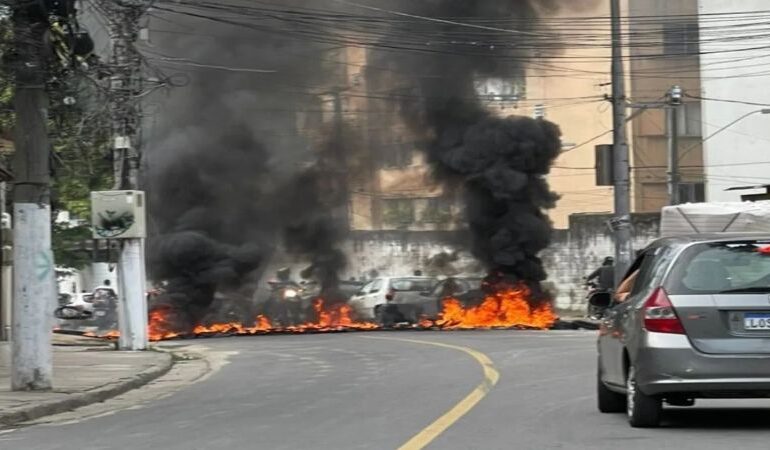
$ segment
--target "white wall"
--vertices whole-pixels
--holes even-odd
[[[765,104],[770,104],[770,45],[770,36],[766,31],[767,13],[753,15],[723,15],[727,13],[768,10],[769,0],[699,0],[699,10],[701,17],[701,72],[703,90],[702,97]],[[707,201],[740,201],[740,194],[759,193],[764,191],[725,192],[730,187],[770,184],[770,116],[755,113],[733,125],[704,143],[704,157]],[[735,120],[762,107],[729,102],[703,101],[703,133],[704,139]],[[756,35],[765,36],[760,39],[744,39]],[[737,51],[758,47],[767,47],[759,50]],[[707,16],[703,14],[723,14]]]

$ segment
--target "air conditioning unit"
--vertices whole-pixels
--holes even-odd
[[[91,193],[92,225],[94,239],[133,239],[146,237],[146,231],[145,192],[129,190],[127,191],[103,191]]]

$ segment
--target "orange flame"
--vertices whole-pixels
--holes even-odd
[[[148,336],[151,341],[156,341],[178,337],[180,334],[173,330],[173,324],[168,319],[169,311],[164,309],[156,309],[149,312]]]
[[[547,302],[533,308],[529,301],[532,292],[525,284],[503,287],[498,292],[486,296],[479,305],[466,307],[457,299],[449,298],[444,301],[442,312],[437,320],[422,319],[416,326],[423,328],[431,328],[435,326],[448,330],[459,329],[479,329],[523,327],[545,329],[553,325],[557,318],[551,305]],[[313,301],[316,320],[293,326],[276,326],[264,315],[257,316],[253,326],[248,326],[238,322],[218,323],[196,326],[189,335],[175,329],[170,317],[171,309],[153,309],[149,315],[148,334],[150,341],[158,341],[184,336],[227,335],[249,335],[273,333],[290,333],[327,332],[353,330],[375,330],[381,328],[376,323],[355,321],[352,307],[344,303],[327,305],[322,297]],[[118,331],[110,331],[97,337],[116,338],[120,335]],[[93,333],[86,333],[87,336],[98,336]]]
[[[544,329],[553,325],[557,318],[550,303],[545,303],[536,307],[532,307],[529,301],[531,294],[530,290],[524,283],[515,286],[503,288],[494,294],[487,295],[479,305],[465,308],[459,300],[451,298],[444,301],[440,318],[435,324],[445,329],[509,328],[518,327],[528,327]]]
[[[274,326],[269,318],[263,315],[258,315],[253,326],[247,326],[239,322],[217,323],[206,325],[198,325],[192,331],[193,336],[215,335],[249,335],[282,332],[294,333],[340,331],[347,330],[370,330],[379,328],[376,324],[368,322],[358,322],[352,319],[353,309],[346,304],[325,305],[324,300],[319,298],[312,303],[318,320],[298,325],[280,327]],[[157,308],[150,313],[148,330],[150,341],[156,341],[170,339],[183,335],[174,331],[167,316],[169,311]]]

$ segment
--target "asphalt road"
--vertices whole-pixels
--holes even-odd
[[[623,415],[602,415],[595,409],[595,337],[593,332],[494,332],[405,332],[211,339],[204,343],[213,350],[237,352],[223,368],[213,376],[142,408],[54,426],[32,426],[0,434],[0,448],[21,448],[33,450],[157,449],[170,450],[220,449],[415,449],[427,443],[430,449],[724,449],[766,449],[770,447],[770,401],[704,402],[695,408],[667,410],[664,427],[652,430],[630,429]],[[493,363],[482,370],[486,356]]]

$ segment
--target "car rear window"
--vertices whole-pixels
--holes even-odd
[[[401,278],[392,279],[390,284],[392,289],[395,291],[417,291],[419,292],[432,290],[431,289],[436,281],[429,279]]]
[[[770,291],[770,241],[743,241],[739,242],[727,242],[698,244],[688,248],[676,262],[666,284],[670,294],[712,294],[728,292],[755,292]]]

